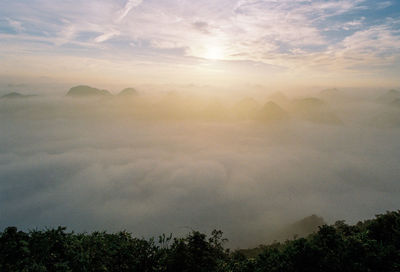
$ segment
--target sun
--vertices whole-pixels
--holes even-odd
[[[225,56],[224,55],[222,48],[217,46],[208,46],[205,51],[204,58],[212,60],[216,60],[221,59]]]

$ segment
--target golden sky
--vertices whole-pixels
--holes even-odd
[[[112,0],[63,1],[53,0],[26,0],[16,1],[6,0],[0,2],[0,76],[45,77],[67,81],[78,81],[90,84],[104,84],[115,82],[130,84],[208,84],[225,86],[235,84],[261,84],[275,87],[316,85],[330,87],[350,87],[377,86],[394,87],[399,85],[400,63],[400,3],[396,1],[348,0],[333,1],[287,0],[278,1],[256,0]]]

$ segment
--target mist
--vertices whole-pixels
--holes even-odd
[[[222,229],[233,247],[248,247],[274,240],[273,234],[285,226],[312,214],[322,216],[328,223],[342,218],[351,223],[399,206],[400,108],[393,97],[390,101],[385,100],[386,90],[365,95],[361,92],[351,96],[339,90],[326,90],[310,96],[288,96],[280,92],[263,98],[196,95],[173,92],[146,95],[140,92],[133,96],[87,97],[81,98],[39,96],[13,99],[0,98],[0,228],[13,225],[26,229],[63,225],[74,231],[88,231],[99,230],[116,231],[125,229],[139,236],[149,237],[163,233],[183,234],[193,229],[207,232],[213,229]]]

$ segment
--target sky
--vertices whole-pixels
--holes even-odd
[[[114,82],[140,84],[210,84],[222,86],[238,84],[259,84],[267,86],[306,86],[315,85],[327,87],[399,87],[400,55],[400,1],[343,0],[337,1],[285,0],[280,1],[254,0],[121,0],[1,0],[0,5],[0,76],[12,78],[50,78],[66,82],[79,81],[83,83],[102,85]]]

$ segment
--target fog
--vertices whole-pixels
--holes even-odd
[[[26,229],[63,225],[74,231],[88,231],[99,230],[116,231],[125,229],[140,237],[147,237],[164,233],[182,234],[194,229],[208,232],[215,228],[223,230],[231,247],[247,247],[274,240],[273,234],[285,226],[312,214],[320,215],[329,223],[342,219],[352,222],[389,210],[397,209],[400,204],[400,108],[395,102],[382,99],[384,92],[377,92],[367,97],[342,94],[339,90],[328,90],[309,97],[288,97],[281,93],[263,98],[243,98],[204,97],[174,93],[147,96],[113,97],[72,98],[39,96],[0,100],[0,228],[13,225]]]

